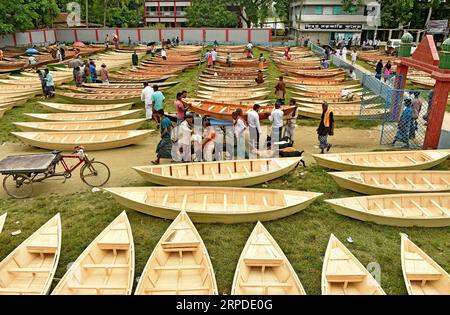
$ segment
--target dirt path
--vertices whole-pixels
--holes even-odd
[[[133,166],[146,165],[155,157],[155,149],[156,145],[159,140],[159,136],[156,133],[146,141],[137,145],[111,150],[88,152],[89,155],[95,157],[97,160],[105,162],[111,169],[111,178],[107,186],[111,187],[143,182],[140,176],[130,168]],[[380,148],[379,144],[380,133],[379,129],[373,128],[369,130],[359,130],[348,128],[339,128],[335,130],[336,136],[330,137],[330,141],[333,145],[332,152],[345,152],[369,150]],[[90,190],[80,179],[77,170],[72,178],[63,183],[61,179],[54,179],[34,185],[34,196],[43,196],[51,194],[68,194]],[[316,127],[298,127],[296,130],[295,147],[301,150],[305,150],[305,160],[308,165],[314,161],[311,155],[319,152],[316,131]],[[43,152],[47,151],[34,148],[17,143],[6,143],[0,147],[0,160],[9,155],[30,154]],[[2,187],[0,190],[0,198],[7,197]]]

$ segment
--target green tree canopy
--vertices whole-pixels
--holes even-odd
[[[236,27],[238,23],[238,18],[236,14],[228,10],[227,7],[226,1],[222,0],[217,0],[213,1],[209,0],[194,0],[192,6],[186,9],[186,16],[188,21],[188,25],[192,27]]]

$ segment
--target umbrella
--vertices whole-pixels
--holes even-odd
[[[86,45],[82,42],[77,41],[78,42],[76,42],[72,45],[75,47],[83,47]]]
[[[39,51],[34,48],[30,48],[25,51],[27,54],[39,54]]]

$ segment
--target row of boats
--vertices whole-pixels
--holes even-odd
[[[136,295],[210,295],[219,294],[214,269],[206,247],[199,233],[185,211],[181,211],[163,235],[151,253],[134,291]],[[131,226],[125,210],[103,230],[88,246],[70,266],[50,294],[57,295],[128,295],[132,293],[135,274],[135,249]],[[0,264],[0,294],[36,295],[49,294],[61,254],[62,227],[60,215],[57,214],[29,237],[6,257]],[[231,295],[305,295],[306,292],[296,272],[276,241],[259,221],[249,236],[243,249],[236,268],[231,291]],[[322,269],[321,290],[323,295],[385,295],[384,291],[378,282],[344,244],[331,234],[324,256]],[[404,234],[401,234],[401,262],[404,280],[408,293],[412,295],[423,295],[450,294],[450,275]]]
[[[174,77],[189,66],[183,65],[187,58],[199,58],[199,47],[186,46],[182,48],[171,49],[171,58],[170,62],[159,57],[153,57],[145,60],[136,68],[131,68],[131,50],[122,50],[105,53],[92,58],[98,62],[108,64],[109,70],[116,70],[115,74],[110,75],[111,82],[117,82],[108,84],[90,83],[83,83],[82,87],[67,86],[63,85],[59,88],[65,88],[65,92],[58,90],[56,94],[71,103],[38,102],[41,106],[51,113],[24,113],[32,122],[16,122],[15,125],[22,131],[12,133],[23,142],[36,147],[54,150],[70,150],[76,145],[83,145],[86,150],[100,150],[116,148],[135,144],[143,141],[150,136],[153,130],[138,130],[144,123],[146,119],[138,118],[143,114],[141,109],[131,109],[136,99],[140,98],[142,89],[142,82],[156,82],[162,90],[176,85],[178,81],[164,82],[168,79]],[[54,72],[57,79],[64,74],[71,80],[72,70],[68,68],[60,68]],[[144,52],[138,52],[142,58]],[[125,68],[129,70],[119,71]]]

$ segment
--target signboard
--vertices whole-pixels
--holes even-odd
[[[428,24],[427,25],[427,33],[430,34],[447,34],[449,30],[449,20],[430,20]]]
[[[362,30],[362,24],[315,24],[309,23],[304,25],[304,28],[308,30],[353,30],[355,31]]]

